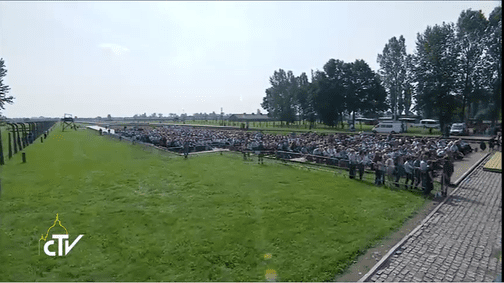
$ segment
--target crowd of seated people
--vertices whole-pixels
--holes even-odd
[[[164,126],[153,129],[149,127],[145,127],[125,128],[121,130],[116,130],[117,134],[134,140],[152,144],[169,148],[181,148],[188,144],[191,149],[199,151],[225,147],[244,148],[250,150],[261,148],[265,150],[274,148],[270,139],[269,142],[263,142],[263,134],[259,133],[255,133],[236,130],[225,130],[203,129],[179,126]]]
[[[237,130],[208,129],[179,126],[165,126],[155,128],[145,127],[116,130],[117,134],[131,139],[169,148],[180,149],[190,147],[193,151],[210,150],[217,147],[226,147],[243,152],[248,151],[264,151],[275,152],[281,158],[288,159],[296,157],[305,157],[309,160],[349,168],[350,178],[355,178],[358,171],[361,180],[365,169],[375,170],[375,183],[380,186],[387,180],[398,184],[399,179],[405,177],[406,181],[405,186],[417,187],[422,181],[422,188],[429,191],[429,181],[424,180],[427,174],[432,179],[436,175],[435,171],[442,169],[444,164],[463,157],[472,151],[471,145],[462,140],[447,140],[442,138],[428,137],[411,137],[387,135],[363,134],[350,135],[346,134],[338,134],[324,135],[310,132],[306,133],[286,135],[279,135]]]

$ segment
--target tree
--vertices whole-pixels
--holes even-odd
[[[406,116],[410,116],[410,111],[412,104],[414,95],[415,85],[415,74],[413,68],[413,55],[409,54],[408,53],[406,60],[406,73],[404,82],[403,87],[404,92],[403,97],[404,111]]]
[[[456,94],[457,56],[457,48],[453,24],[446,24],[443,22],[442,26],[436,25],[433,27],[428,26],[424,33],[417,35],[415,62],[415,73],[418,84],[416,97],[417,101],[417,107],[430,117],[431,115],[439,118],[441,129],[445,130],[445,125],[451,122],[454,111],[457,106]]]
[[[292,122],[295,120],[296,108],[296,103],[295,94],[297,91],[297,81],[291,70],[286,73],[282,68],[277,71],[274,71],[274,73],[270,80],[271,87],[266,90],[266,94],[261,105],[262,108],[268,111],[268,115],[283,121]]]
[[[347,91],[345,92],[346,110],[349,114],[352,114],[352,124],[355,125],[355,113],[362,113],[375,112],[388,109],[389,106],[385,103],[387,94],[379,79],[379,77],[376,73],[372,71],[368,64],[363,60],[356,60],[355,62],[348,64],[348,68],[346,79]]]
[[[209,114],[210,119],[213,120],[218,120],[218,116],[215,112],[214,110],[211,114]]]
[[[331,59],[323,66],[324,72],[316,71],[314,76],[315,88],[313,100],[314,102],[314,107],[319,117],[326,125],[335,126],[342,116],[342,115],[345,110],[345,93],[347,90],[345,84],[348,68],[343,61],[339,60]]]
[[[112,118],[110,114],[107,115],[107,120],[110,121],[112,120]]]
[[[303,72],[300,76],[296,78],[298,86],[298,87],[295,94],[295,98],[297,105],[297,112],[302,120],[304,120],[305,116],[304,112],[307,107],[308,103],[308,94],[307,87],[309,84],[308,78],[305,72]]]
[[[484,37],[488,24],[487,20],[481,11],[473,11],[469,9],[461,12],[456,26],[457,30],[458,58],[459,70],[457,81],[462,102],[462,108],[460,114],[460,119],[465,121],[468,117],[466,114],[466,105],[471,102],[475,102],[482,96],[477,96],[479,88],[484,84],[485,62],[484,49],[485,51]]]
[[[316,84],[314,84],[314,80],[313,71],[312,73],[312,79],[310,84],[306,87],[307,89],[307,106],[304,111],[305,118],[310,122],[311,127],[313,127],[317,119],[317,112],[315,106],[315,96],[317,89]]]
[[[487,74],[488,74],[487,80],[488,80],[492,95],[490,105],[491,109],[490,114],[493,126],[502,113],[502,92],[501,94],[502,86],[502,7],[496,7],[489,16],[489,24],[486,32],[486,45],[487,43],[489,62],[490,62]]]
[[[382,54],[378,54],[377,60],[380,66],[379,74],[381,75],[384,86],[390,95],[391,108],[394,118],[401,114],[404,108],[404,82],[406,81],[407,65],[407,56],[404,36],[400,35],[399,40],[393,36],[385,46]]]
[[[158,113],[158,117],[161,118],[163,118],[163,114],[162,113]]]
[[[297,78],[299,87],[296,94],[296,98],[298,107],[298,113],[302,120],[308,120],[312,125],[315,121],[315,113],[313,97],[314,89],[314,85],[308,81],[308,76],[304,72]],[[313,83],[313,76],[312,81]]]
[[[0,58],[0,109],[5,109],[5,103],[13,104],[14,97],[12,96],[8,96],[9,90],[10,92],[10,88],[8,85],[4,85],[3,80],[4,77],[6,76],[7,70],[6,70],[3,58]]]

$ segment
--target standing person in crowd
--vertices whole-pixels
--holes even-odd
[[[428,162],[427,162],[425,154],[422,154],[420,164],[420,168],[422,184],[422,190],[423,190],[425,194],[427,194],[428,188],[428,173],[429,169]]]
[[[421,156],[417,156],[415,159],[414,163],[413,161],[414,175],[415,182],[414,185],[414,189],[418,189],[422,179],[422,175],[420,166],[421,162]]]
[[[244,161],[248,160],[247,159],[247,142],[244,142],[242,145],[241,151],[242,151]]]
[[[496,138],[496,144],[497,150],[501,150],[502,140],[502,133],[500,129],[497,133]]]
[[[411,158],[407,158],[407,159],[404,165],[404,170],[406,175],[405,188],[409,188],[408,182],[411,181],[411,187],[413,186],[414,182],[414,170],[413,161]]]
[[[385,163],[386,172],[387,178],[387,180],[391,185],[393,181],[393,176],[395,168],[393,159],[391,154],[388,154]]]
[[[349,152],[348,156],[349,162],[349,177],[350,179],[354,179],[355,177],[357,161],[357,157],[355,152],[354,149],[350,149]]]
[[[434,189],[433,184],[434,174],[434,170],[435,166],[432,160],[428,160],[427,163],[428,163],[427,176],[427,189],[426,193],[427,195]]]
[[[383,164],[382,166],[382,160],[381,155],[380,153],[376,153],[374,158],[373,161],[373,166],[375,170],[375,185],[376,185],[380,186],[382,183],[382,176],[381,176]]]
[[[186,139],[184,143],[183,150],[184,158],[186,159],[188,158],[189,148],[189,141]]]
[[[264,152],[263,154],[264,146],[262,141],[259,141],[259,144],[257,148],[257,151],[256,151],[258,155],[258,164],[263,164]]]
[[[395,183],[396,187],[399,187],[399,182],[400,178],[404,175],[404,167],[403,160],[402,156],[398,155],[395,159],[395,164],[394,162],[395,168],[394,172],[395,176]]]
[[[483,151],[485,151],[486,147],[486,145],[484,141],[483,140],[480,144],[480,149]]]
[[[447,195],[448,188],[451,184],[451,177],[454,171],[453,161],[452,163],[451,157],[447,156],[444,159],[443,167],[442,184],[442,193],[443,197],[446,197]]]
[[[384,161],[384,157],[382,155],[378,164],[380,172],[380,185],[385,185],[385,175],[386,169]]]
[[[362,180],[362,179],[364,172],[364,168],[366,164],[366,156],[364,152],[365,151],[360,151],[357,162],[358,162],[359,179]]]
[[[492,136],[489,141],[489,151],[493,151],[494,150],[495,142],[495,138],[496,137]]]

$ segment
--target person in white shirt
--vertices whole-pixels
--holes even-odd
[[[414,172],[413,161],[412,159],[408,157],[404,165],[405,175],[406,173],[406,178],[405,187],[409,189],[410,185],[408,185],[408,183],[411,179],[411,187],[412,185],[413,187],[414,179]]]
[[[425,192],[423,193],[427,193],[428,181],[428,173],[429,167],[425,154],[421,156],[420,167],[422,184],[422,190]]]
[[[387,180],[391,183],[393,182],[393,173],[395,168],[393,159],[391,154],[390,154],[386,156],[388,157],[387,158],[385,162],[386,172],[387,176]]]
[[[323,156],[325,157],[329,157],[330,155],[329,149],[327,148],[328,147],[324,148],[323,152]]]

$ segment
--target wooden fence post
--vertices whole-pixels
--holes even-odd
[[[0,133],[0,165],[4,165],[5,164],[4,161],[3,147],[1,135],[1,131]]]
[[[8,153],[9,159],[11,159],[13,154],[12,151],[11,138],[11,134],[9,131],[8,136]]]

